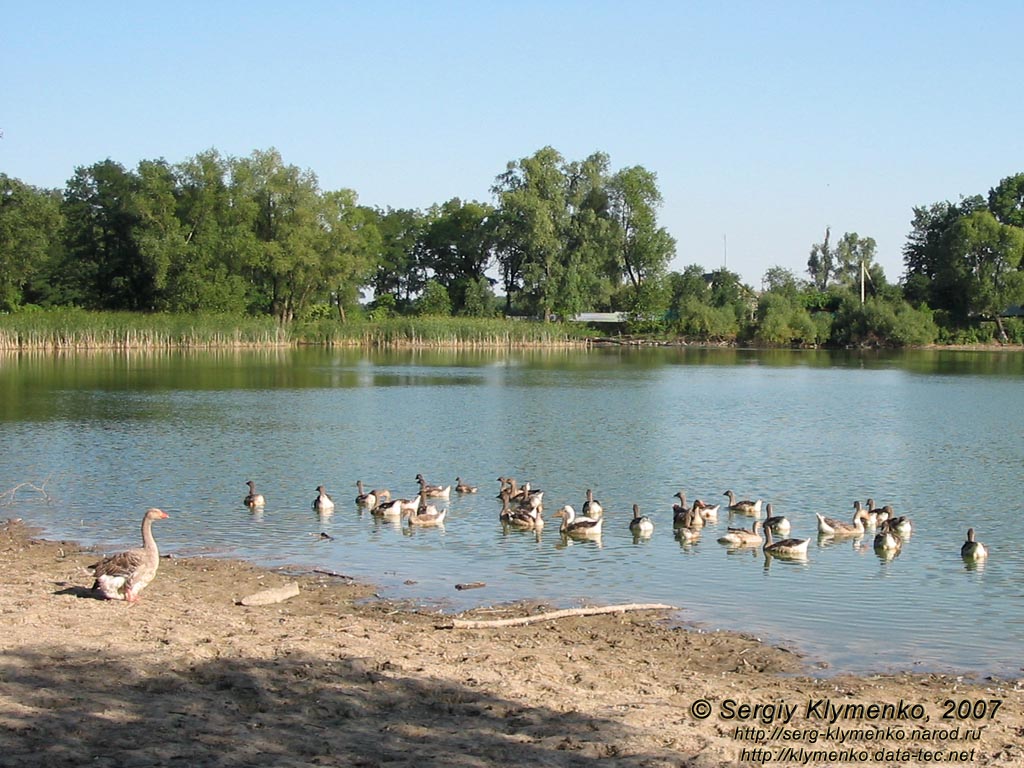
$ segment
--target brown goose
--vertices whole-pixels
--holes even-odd
[[[742,528],[736,528],[730,527],[727,533],[718,539],[719,543],[735,546],[760,546],[764,540],[758,529],[760,525],[760,520],[755,520],[750,530]]]
[[[737,501],[733,490],[728,490],[722,494],[728,497],[729,503],[727,508],[730,512],[755,516],[759,517],[762,509],[762,499],[757,499],[756,501],[746,500]]]
[[[372,509],[380,503],[390,499],[391,495],[389,490],[385,489],[375,489],[365,493],[362,481],[358,479],[357,484],[357,496],[355,500],[357,505]]]
[[[461,479],[461,477],[456,477],[456,485],[455,489],[457,493],[464,494],[478,493],[478,487],[466,484]]]
[[[976,541],[974,527],[968,529],[966,540],[961,549],[961,554],[962,558],[970,560],[977,560],[986,558],[988,555],[987,548],[980,542]]]
[[[849,523],[816,513],[819,535],[838,537],[863,535],[868,517],[867,511],[861,508],[858,501],[855,506],[856,510],[851,523]]]
[[[245,505],[251,508],[258,507],[263,507],[265,504],[265,499],[263,495],[255,491],[255,482],[249,479],[246,483],[249,488],[249,492],[243,501]]]
[[[141,527],[143,543],[142,548],[128,550],[108,557],[90,566],[95,577],[92,589],[100,592],[105,599],[118,600],[134,603],[140,599],[140,593],[155,577],[159,564],[159,552],[151,530],[154,521],[169,518],[166,513],[156,508],[149,508],[144,516]]]
[[[426,498],[438,498],[447,499],[450,497],[451,485],[443,487],[438,485],[434,485],[428,484],[421,473],[416,475],[416,480],[420,486],[420,495]]]

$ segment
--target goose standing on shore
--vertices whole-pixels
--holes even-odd
[[[759,517],[762,510],[762,499],[757,499],[756,501],[746,500],[737,501],[733,490],[728,490],[722,494],[727,496],[729,500],[727,509],[731,512],[740,514],[751,515]]]
[[[312,509],[319,513],[326,514],[334,511],[335,505],[330,495],[325,492],[325,486],[321,485],[317,487],[318,496],[314,498],[312,505]]]
[[[144,515],[141,528],[143,543],[143,547],[129,550],[110,556],[90,566],[95,579],[92,589],[100,592],[105,599],[124,600],[129,603],[136,603],[140,598],[140,593],[155,577],[159,564],[159,551],[152,533],[153,521],[165,519],[169,517],[164,511],[151,507]]]
[[[255,482],[249,479],[246,484],[249,488],[249,494],[244,498],[243,503],[250,508],[263,507],[265,504],[265,499],[263,495],[255,491]]]
[[[974,527],[968,529],[966,541],[961,548],[961,557],[968,560],[978,560],[986,558],[988,554],[987,548],[980,542],[976,541]]]

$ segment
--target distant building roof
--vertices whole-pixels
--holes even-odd
[[[626,322],[626,313],[620,312],[588,312],[586,313],[581,313],[572,318],[573,321],[587,323],[621,323]]]

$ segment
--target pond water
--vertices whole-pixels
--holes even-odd
[[[239,557],[270,566],[329,569],[378,584],[382,594],[451,610],[535,598],[562,607],[595,603],[664,602],[679,606],[677,620],[704,628],[738,630],[798,649],[834,671],[953,670],[1008,676],[1019,674],[1024,626],[1024,529],[1019,491],[1024,458],[1024,357],[1015,354],[923,351],[899,354],[686,349],[642,350],[369,353],[318,349],[188,353],[37,354],[0,357],[0,492],[26,481],[45,485],[45,496],[24,487],[0,514],[22,517],[48,534],[110,549],[136,544],[143,510],[158,505],[172,515],[155,529],[164,553]],[[673,536],[672,505],[678,490],[716,504],[732,489],[740,498],[763,499],[793,522],[792,536],[812,539],[806,561],[767,560],[759,550],[733,551],[715,541],[730,523],[724,514],[692,544]],[[481,492],[451,499],[443,530],[382,522],[355,506],[356,480],[412,498],[418,473],[443,486],[460,476]],[[867,538],[837,542],[818,539],[815,512],[850,520],[854,501],[871,498],[913,519],[914,531],[897,558],[880,558]],[[543,489],[548,524],[541,535],[501,529],[497,476],[506,474]],[[565,503],[581,508],[588,487],[607,509],[600,542],[563,540],[553,513]],[[992,552],[986,564],[972,568],[958,554],[969,525]],[[627,528],[634,502],[656,522],[653,537],[636,541]],[[334,514],[323,518],[310,510],[316,487],[322,483],[338,502]],[[253,513],[241,504],[249,478],[268,499],[263,512]],[[487,587],[457,592],[456,583],[478,581]]]

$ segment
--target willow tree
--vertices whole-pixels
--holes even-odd
[[[498,259],[506,293],[506,308],[510,310],[513,294],[523,296],[528,309],[547,320],[553,312],[563,265],[563,237],[568,225],[567,193],[562,156],[551,147],[545,147],[529,157],[509,163],[505,172],[497,177],[493,190],[499,200],[500,216],[497,240]]]
[[[318,248],[323,233],[320,226],[321,206],[317,179],[313,172],[285,164],[276,149],[255,151],[247,158],[236,160],[233,166],[234,183],[239,202],[248,205],[252,219],[255,273],[263,288],[268,310],[282,322],[288,322],[312,300],[316,292],[323,284],[321,252]]]
[[[657,224],[657,211],[662,204],[662,197],[657,185],[656,174],[640,166],[635,166],[618,171],[608,184],[610,216],[617,225],[615,242],[618,268],[635,290],[635,308],[642,312],[663,312],[666,307],[654,305],[660,293],[649,289],[659,283],[666,273],[668,265],[675,253],[675,241],[666,230]]]

